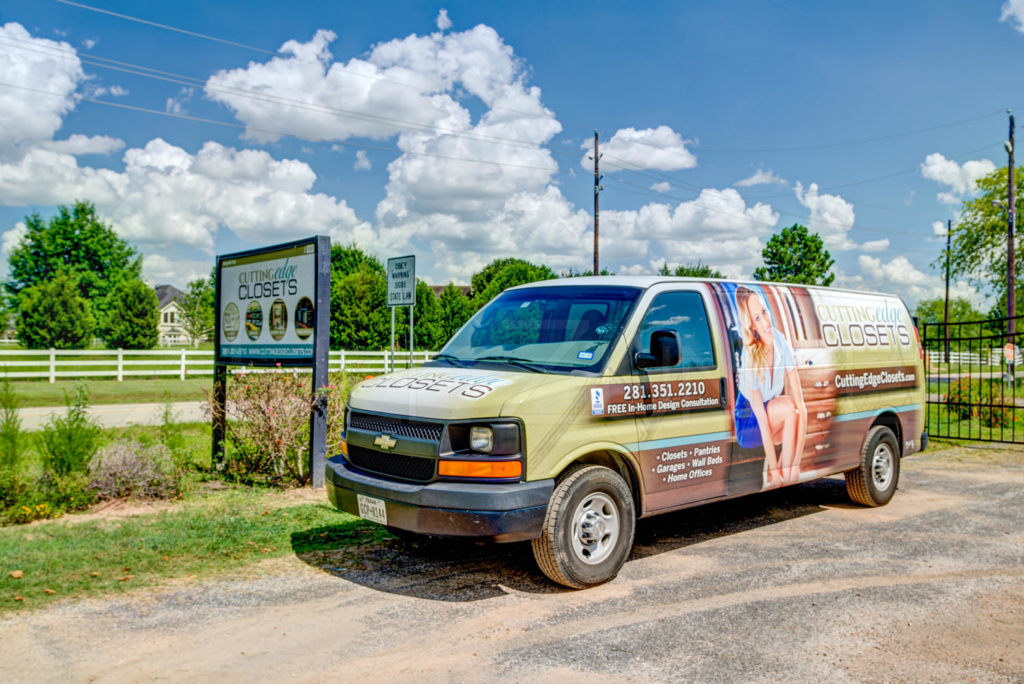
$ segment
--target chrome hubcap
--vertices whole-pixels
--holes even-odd
[[[889,444],[883,443],[877,446],[873,455],[871,467],[871,471],[873,482],[876,488],[881,491],[887,490],[893,478],[894,466],[894,456]]]
[[[603,493],[593,493],[582,500],[573,514],[571,532],[572,548],[578,559],[587,564],[597,564],[606,559],[615,547],[619,536],[619,518],[618,509],[610,497]]]

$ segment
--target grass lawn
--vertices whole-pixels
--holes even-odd
[[[998,441],[1024,443],[1024,408],[1013,409],[1008,425],[1001,427],[990,427],[983,422],[980,417],[974,416],[962,420],[943,405],[931,404],[927,405],[926,422],[929,437],[949,440],[955,443],[978,440],[983,441]]]
[[[323,494],[323,503],[293,503],[296,498],[281,490],[233,488],[194,495],[175,509],[126,517],[75,521],[75,516],[14,527],[0,528],[0,613],[33,609],[61,599],[110,594],[186,578],[207,576],[255,564],[268,558],[332,550],[391,538],[380,526],[334,510]]]
[[[113,380],[87,380],[91,404],[111,404],[158,403],[168,401],[197,401],[206,399],[212,387],[212,377],[195,377],[182,381],[178,379],[131,379],[120,382]],[[11,380],[23,407],[38,406],[61,406],[65,404],[65,391],[70,393],[78,381],[60,381],[53,383],[45,381]]]

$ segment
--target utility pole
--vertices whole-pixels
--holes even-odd
[[[593,273],[595,276],[599,275],[599,193],[603,188],[600,184],[601,177],[599,173],[599,137],[598,132],[595,128],[594,135],[594,151],[593,155],[594,165],[594,260]]]
[[[945,308],[944,312],[945,330],[945,363],[949,365],[950,355],[949,328],[949,292],[950,270],[951,229],[951,220],[948,220],[947,225],[946,256],[945,283]]]

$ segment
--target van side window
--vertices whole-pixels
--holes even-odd
[[[645,353],[650,353],[651,335],[656,330],[673,330],[677,332],[680,342],[680,361],[676,366],[668,368],[659,368],[658,371],[713,367],[716,365],[708,320],[704,303],[700,294],[696,292],[666,292],[656,296],[640,324],[635,349]]]

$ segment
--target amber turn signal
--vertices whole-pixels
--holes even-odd
[[[522,461],[476,461],[440,460],[438,467],[439,476],[458,477],[495,478],[510,478],[519,477],[522,473]]]

